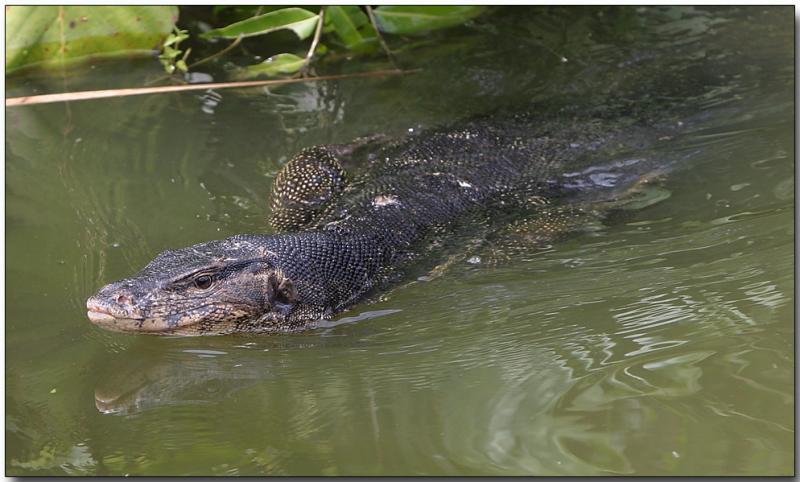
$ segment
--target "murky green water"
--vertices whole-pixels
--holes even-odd
[[[398,56],[405,65],[426,70],[406,78],[355,80],[278,89],[141,97],[6,109],[6,474],[308,474],[617,474],[790,475],[794,466],[794,267],[793,17],[791,7],[715,9],[519,9],[495,21],[452,30]],[[492,267],[459,263],[439,277],[405,286],[343,315],[347,323],[301,335],[186,339],[129,336],[100,331],[86,320],[84,300],[102,285],[133,273],[162,250],[245,232],[264,232],[269,185],[281,163],[303,146],[444,123],[493,107],[566,92],[582,103],[622,82],[649,59],[664,65],[682,65],[720,85],[692,102],[686,131],[659,154],[683,163],[664,184],[671,198],[544,250],[517,253],[512,262]],[[11,81],[6,95],[114,85],[131,86],[158,75],[157,62],[98,64],[93,79],[44,80],[40,75]],[[364,64],[330,64],[326,71],[383,67],[379,58]]]

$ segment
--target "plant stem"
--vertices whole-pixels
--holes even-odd
[[[320,8],[318,21],[313,39],[310,47],[305,59],[303,67],[300,70],[301,76],[305,77],[309,66],[319,42],[321,35],[324,20],[325,6],[320,7]]]
[[[373,27],[376,33],[378,39],[390,62],[395,69],[399,68],[396,63],[393,55],[389,49],[383,38],[379,29],[373,12],[372,7],[367,5],[365,6],[368,16]]]
[[[241,41],[244,35],[240,34],[233,42],[226,47],[220,51],[205,58],[200,60],[193,63],[188,66],[190,69],[223,55],[231,50],[237,46]]]
[[[371,71],[348,74],[286,79],[216,83],[208,83],[121,89],[74,92],[10,98],[6,98],[6,107],[61,102],[140,95],[213,89],[242,88],[331,80],[340,80],[353,78],[376,77],[395,75],[402,75],[418,72],[422,69],[416,69],[404,71],[396,69],[391,70]]]

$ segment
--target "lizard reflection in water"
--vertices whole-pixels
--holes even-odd
[[[513,115],[490,115],[396,140],[369,139],[349,145],[318,146],[304,149],[283,167],[273,186],[272,223],[278,235],[245,234],[161,253],[137,275],[106,286],[87,301],[88,316],[96,325],[112,330],[141,333],[195,335],[246,332],[291,332],[305,330],[408,277],[409,269],[430,264],[436,248],[480,225],[488,227],[482,234],[521,233],[533,243],[546,243],[592,220],[600,219],[613,205],[666,168],[666,161],[647,158],[648,149],[675,135],[678,125],[675,121],[645,122],[625,115],[625,107],[594,112],[586,109],[533,107],[529,112]],[[342,166],[365,151],[369,151],[365,167],[351,181]]]

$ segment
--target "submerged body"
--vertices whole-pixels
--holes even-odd
[[[447,237],[480,218],[509,221],[531,219],[541,238],[554,237],[570,224],[563,214],[619,198],[658,167],[646,155],[648,146],[665,138],[665,127],[639,124],[623,116],[610,118],[562,109],[541,117],[536,113],[508,116],[489,116],[452,127],[420,133],[372,151],[363,172],[348,184],[340,163],[351,151],[340,146],[306,148],[284,167],[276,180],[273,198],[273,226],[286,233],[273,235],[241,235],[162,253],[135,276],[106,286],[87,301],[88,317],[97,325],[114,330],[163,334],[220,334],[240,332],[287,332],[307,329],[405,277],[407,268]]]

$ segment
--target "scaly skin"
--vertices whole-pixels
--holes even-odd
[[[288,332],[313,328],[318,320],[330,318],[373,293],[403,279],[405,271],[431,245],[478,216],[493,218],[523,212],[534,215],[543,205],[560,206],[613,199],[651,169],[642,159],[585,168],[615,159],[634,150],[640,153],[662,135],[658,128],[562,111],[541,122],[532,115],[489,117],[413,136],[378,151],[362,174],[349,185],[339,163],[344,150],[339,147],[314,147],[300,152],[277,177],[273,198],[273,224],[278,231],[297,231],[275,235],[241,235],[161,253],[136,276],[105,286],[87,301],[88,316],[96,325],[113,330],[141,333],[194,335],[246,332]],[[547,235],[558,232],[551,222],[530,225],[547,226]]]

